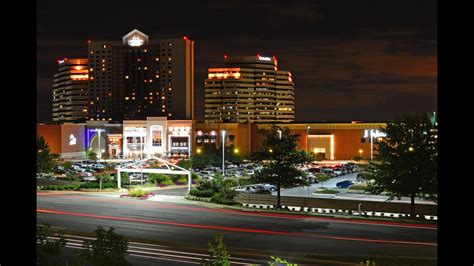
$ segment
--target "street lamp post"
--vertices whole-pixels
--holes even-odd
[[[308,142],[309,138],[308,135],[309,137],[309,132],[310,126],[307,127],[306,143],[306,152],[308,152]]]
[[[101,135],[101,129],[98,129],[98,142],[99,156],[98,160],[100,163],[101,156],[102,154],[101,149],[102,151],[100,143]]]
[[[225,149],[225,139],[226,131],[224,130],[221,131],[222,137],[222,173],[224,177],[225,175],[225,163],[224,165],[225,159],[224,160],[225,152],[224,154]]]
[[[370,136],[371,152],[371,160],[373,160],[373,130],[370,130]]]

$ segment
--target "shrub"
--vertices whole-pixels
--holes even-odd
[[[347,189],[352,190],[366,190],[367,188],[367,183],[362,183],[360,184],[356,184],[352,185]]]
[[[222,185],[219,180],[200,180],[198,183],[198,189],[201,190],[214,190],[212,191],[217,192],[221,189]]]
[[[171,180],[170,178],[166,176],[161,174],[152,173],[148,175],[147,182],[158,184],[160,184],[168,180],[172,181]]]
[[[224,179],[223,184],[225,188],[226,186],[226,188],[238,186],[238,182],[237,179],[233,178],[227,178],[229,179]]]
[[[184,184],[187,184],[188,182],[188,177],[186,176],[187,177],[182,176],[176,181]]]
[[[162,182],[160,183],[162,184],[167,185],[170,186],[168,185],[173,185],[174,184],[171,179],[167,179]]]
[[[238,193],[238,192],[227,187],[225,187],[221,189],[219,193],[227,200],[233,200],[234,198]]]
[[[239,177],[238,182],[240,185],[240,186],[244,186],[252,184],[251,183],[251,182],[249,178],[240,178]]]
[[[172,182],[176,183],[174,182],[179,182],[179,179],[183,176],[181,175],[171,175],[170,178],[172,181]]]
[[[191,190],[190,191],[190,195],[198,197],[212,197],[214,193],[214,191],[212,190],[203,190],[193,189]]]
[[[201,178],[199,175],[193,172],[192,173],[192,180],[195,181],[202,179]]]
[[[92,189],[99,188],[99,183],[93,182],[88,182],[84,183],[81,183],[80,186],[81,189]]]
[[[215,193],[211,198],[210,201],[214,203],[228,205],[234,205],[239,204],[232,200],[225,199],[224,196],[219,193]]]
[[[140,189],[135,189],[137,190],[131,190],[128,194],[128,196],[135,197],[141,197],[145,195],[146,194],[147,194],[146,192]]]

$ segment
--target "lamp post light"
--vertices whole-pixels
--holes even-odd
[[[359,149],[359,157],[363,158],[362,157],[363,150],[361,149]]]
[[[222,173],[224,177],[225,175],[225,168],[224,168],[225,166],[224,161],[225,161],[224,157],[225,155],[224,150],[225,152],[225,139],[226,131],[224,130],[221,131],[222,137]]]
[[[309,133],[310,126],[307,127],[306,143],[306,152],[308,152],[308,147]]]
[[[277,130],[279,137],[280,141],[281,140],[282,134],[282,130]]]

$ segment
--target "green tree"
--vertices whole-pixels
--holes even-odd
[[[242,162],[244,158],[243,156],[239,154],[240,151],[233,145],[229,145],[231,146],[226,146],[225,149],[224,154],[225,152],[225,160],[230,162],[234,164],[240,165]],[[222,160],[221,153],[222,155],[222,150],[220,150],[220,155],[219,153],[220,161]]]
[[[214,243],[208,243],[209,247],[209,252],[211,252],[211,254],[210,258],[206,260],[202,259],[201,265],[210,266],[229,266],[230,264],[230,254],[228,253],[226,245],[224,244],[223,237],[221,234],[216,234],[214,238]]]
[[[100,226],[94,231],[96,236],[96,240],[84,241],[83,248],[78,254],[74,261],[76,265],[89,265],[98,266],[115,265],[119,266],[126,265],[130,265],[125,257],[127,253],[128,245],[128,241],[125,237],[115,233],[114,228],[110,227],[108,231]]]
[[[201,153],[200,154],[196,154],[192,156],[191,157],[192,166],[195,167],[201,167],[201,168],[209,166],[217,166],[221,165],[222,161],[221,152],[214,143],[206,143],[199,149],[201,149]]]
[[[410,216],[415,218],[415,196],[426,199],[437,200],[437,164],[438,159],[437,144],[437,128],[430,120],[427,115],[423,114],[422,115],[404,116],[388,123],[384,131],[387,135],[384,142],[379,143],[377,150],[378,154],[375,161],[371,162],[368,168],[368,179],[374,181],[369,183],[367,191],[374,194],[379,194],[384,191],[388,192],[389,200],[406,196],[411,198]]]
[[[73,166],[72,162],[68,161],[66,163],[65,161],[62,165],[65,171],[67,171],[72,170],[72,166]]]
[[[177,165],[185,169],[189,170],[191,169],[193,165],[192,164],[192,160],[180,160]]]
[[[323,173],[317,173],[315,177],[316,177],[316,179],[320,184],[321,182],[321,188],[323,187],[323,183],[329,180],[329,176],[327,174]]]
[[[299,134],[290,134],[289,128],[281,128],[274,125],[270,130],[262,130],[266,137],[263,144],[263,148],[256,152],[252,155],[253,159],[263,165],[263,169],[255,173],[251,180],[256,183],[269,183],[277,185],[277,208],[281,208],[280,191],[282,187],[288,188],[300,186],[304,185],[308,185],[308,180],[304,172],[298,169],[296,165],[307,163],[314,161],[314,154],[297,150],[297,143],[299,138]]]
[[[37,172],[40,173],[51,173],[55,165],[55,160],[54,162],[55,157],[50,151],[50,147],[42,136],[41,136],[37,138]]]
[[[37,242],[36,255],[37,265],[54,265],[58,264],[57,257],[61,252],[61,250],[66,244],[65,238],[62,233],[55,234],[51,229],[49,224],[44,223],[37,226]],[[51,239],[48,237],[55,237],[60,239]]]
[[[121,172],[120,176],[121,178],[121,183],[122,187],[124,186],[128,186],[130,185],[129,178],[129,174],[126,172]],[[118,176],[118,173],[117,174]]]

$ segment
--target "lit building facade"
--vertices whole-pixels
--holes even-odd
[[[369,158],[377,154],[376,149],[378,142],[382,140],[385,136],[380,129],[387,127],[385,123],[287,123],[283,124],[275,124],[283,128],[286,127],[290,129],[291,134],[299,134],[300,136],[297,146],[298,149],[317,154],[321,154],[326,160],[351,160],[355,157]],[[273,124],[241,123],[195,123],[194,132],[194,148],[193,153],[197,153],[198,148],[201,152],[205,143],[216,143],[220,148],[222,144],[222,138],[221,131],[225,129],[225,146],[233,145],[238,150],[240,155],[249,155],[262,147],[265,137],[260,131],[262,129],[270,129]]]
[[[69,59],[65,58],[62,60],[58,60],[58,70],[54,77],[52,89],[52,121],[61,123],[64,122],[86,122],[88,115],[87,93],[88,79],[88,60],[80,58],[74,59]]]
[[[86,142],[86,147],[87,153],[96,153],[97,158],[106,159],[115,159],[122,158],[123,155],[122,150],[122,124],[109,123],[108,121],[87,121],[85,130]]]
[[[123,121],[123,150],[124,158],[131,159],[146,158],[150,156],[154,156],[163,158],[176,157],[187,158],[191,154],[192,142],[191,134],[193,125],[192,120],[168,120],[167,117],[149,117],[145,120],[127,120]]]
[[[194,42],[185,37],[177,39],[160,39],[152,40],[145,34],[136,29],[122,37],[122,41],[88,41],[89,74],[90,78],[89,87],[89,119],[97,121],[121,121],[125,119],[145,119],[150,116],[165,116],[171,119],[194,119]]]
[[[59,154],[61,159],[84,159],[86,155],[87,140],[85,135],[86,131],[86,127],[84,123],[65,123],[61,124],[37,124],[37,137],[42,136],[50,148],[50,152],[53,154]]]
[[[88,121],[84,124],[72,124],[56,125],[38,124],[38,135],[44,136],[51,148],[52,152],[62,154],[62,158],[76,158],[85,157],[86,152],[92,152],[104,159],[141,159],[153,156],[164,158],[185,158],[203,151],[205,144],[213,144],[221,148],[223,139],[221,133],[225,129],[225,147],[233,146],[240,155],[248,156],[262,147],[265,139],[262,129],[270,129],[273,124],[245,123],[213,123],[197,122],[190,120],[170,120],[165,117],[148,117],[143,120],[125,120],[122,125],[99,121]],[[301,135],[297,144],[298,149],[319,154],[327,160],[351,160],[358,156],[367,159],[377,155],[376,149],[378,144],[386,135],[381,131],[386,127],[386,123],[283,123],[276,126],[289,128],[291,133]]]
[[[242,123],[250,122],[263,123],[286,123],[294,121],[295,104],[294,106],[295,96],[293,78],[289,71],[280,70],[278,64],[276,57],[252,56],[237,57],[233,58],[225,55],[225,61],[223,67],[208,69],[208,77],[205,81],[205,123]]]

